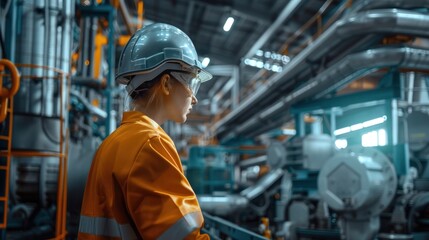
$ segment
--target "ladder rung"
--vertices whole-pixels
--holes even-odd
[[[5,166],[0,166],[0,170],[7,170],[9,169]]]
[[[9,140],[9,137],[7,136],[0,136],[0,140]]]
[[[0,197],[0,201],[6,201],[7,200],[6,197]]]
[[[5,150],[1,150],[0,152],[0,156],[2,157],[6,157],[11,153]]]

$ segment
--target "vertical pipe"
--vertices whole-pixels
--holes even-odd
[[[399,118],[398,103],[398,99],[391,99],[386,101],[386,114],[387,118],[386,125],[386,129],[388,136],[388,140],[387,144],[391,146],[392,152],[393,154],[392,158],[392,162],[398,175],[406,175],[408,172],[409,164],[408,145],[404,143],[399,144]],[[395,96],[400,96],[399,99],[405,99],[404,91],[405,85],[406,75],[400,73],[396,69],[392,71],[391,78],[391,82],[395,92],[400,94],[395,94]]]
[[[61,44],[60,42],[61,49],[58,56],[59,60],[57,64],[57,68],[61,69],[68,76],[64,76],[67,80],[62,82],[63,86],[63,94],[66,94],[67,97],[63,98],[63,101],[58,108],[62,108],[62,111],[67,114],[68,112],[67,110],[69,97],[68,93],[70,80],[71,60],[72,47],[73,29],[74,9],[75,5],[73,1],[62,1],[62,23],[61,28],[58,34],[61,35]],[[67,130],[67,121],[64,122],[65,126]],[[68,116],[65,117],[68,118]]]
[[[11,24],[5,24],[6,31],[5,32],[5,37],[6,53],[9,58],[10,62],[15,62],[15,58],[16,38],[16,34],[17,28]],[[6,18],[6,22],[12,23],[16,23],[18,22],[17,15],[17,1],[13,1],[11,0],[11,2],[8,13]]]
[[[45,0],[45,25],[46,29],[45,34],[46,53],[44,66],[46,66],[51,69],[56,67],[57,51],[60,52],[57,44],[58,40],[57,29],[57,17],[59,13],[58,8],[57,1],[51,1]],[[59,112],[54,112],[54,104],[58,99],[54,99],[54,85],[57,80],[54,80],[55,74],[53,71],[45,70],[44,76],[47,78],[43,80],[42,97],[42,108],[43,110],[41,114],[48,117],[59,116]]]
[[[64,171],[65,166],[64,161],[65,154],[61,154],[59,156],[58,173],[57,177],[58,181],[57,186],[57,206],[56,213],[55,232],[55,236],[60,236],[62,233],[62,227],[65,216],[63,212],[65,198],[63,198],[65,193],[64,192],[64,186],[66,185],[64,177],[66,174]],[[59,153],[63,153],[63,125],[62,123],[66,120],[63,118],[61,119],[63,113],[61,107],[60,118],[60,136]],[[62,83],[60,83],[59,88],[60,99],[64,98]],[[63,78],[60,80],[63,81]]]
[[[330,135],[333,141],[334,139],[335,141],[335,137],[336,138],[334,133],[336,129],[336,118],[337,110],[334,106],[332,109],[331,107],[330,116]]]
[[[107,115],[105,125],[106,132],[106,136],[110,134],[113,130],[111,123],[112,113],[111,114],[112,108],[112,90],[114,82],[114,78],[113,71],[115,62],[114,41],[114,24],[113,24],[115,17],[115,9],[111,8],[108,15],[109,26],[108,41],[108,46],[107,61],[108,65],[107,82],[107,86],[105,91],[106,101],[106,111]]]
[[[35,14],[33,10],[34,6],[26,2],[20,2],[18,6],[19,10],[19,15],[16,20],[20,19],[21,24],[17,26],[18,31],[16,37],[17,35],[16,48],[16,63],[27,64],[32,64],[32,56],[31,56],[33,45],[32,46],[33,38],[33,27],[32,23],[37,21],[34,20]],[[20,89],[15,98],[20,100],[15,102],[15,111],[19,113],[20,112],[29,112],[30,106],[29,101],[30,103],[31,82],[23,79],[21,83]],[[31,69],[24,68],[20,70],[22,76],[27,76],[31,75]],[[37,109],[37,102],[33,101],[33,109]],[[43,45],[37,49],[43,49]],[[41,26],[38,30],[43,30]],[[12,25],[11,23],[6,25]]]
[[[304,119],[304,115],[301,113],[296,113],[295,116],[295,120],[296,136],[301,137],[305,136],[305,130]]]
[[[429,95],[429,77],[427,76],[422,76],[424,79],[426,86],[426,90]]]
[[[239,69],[236,65],[233,69],[232,75],[234,79],[234,84],[232,88],[232,110],[236,109],[238,106],[239,100],[238,102],[239,96],[239,75],[240,77],[239,70]]]
[[[317,135],[321,135],[323,133],[322,124],[322,119],[319,117],[315,117],[315,116],[313,117],[314,121],[311,125],[311,130],[312,132],[310,133]]]
[[[31,38],[24,41],[29,41],[30,44],[27,46],[32,49],[28,49],[28,52],[24,52],[24,54],[28,53],[31,57],[29,63],[35,65],[44,66],[47,50],[45,44],[45,42],[49,39],[45,39],[46,35],[45,35],[48,30],[47,27],[48,22],[45,21],[48,19],[44,19],[44,9],[48,7],[45,4],[43,0],[35,0],[33,5],[29,4],[23,5],[28,7],[29,14],[31,14],[32,18],[25,19],[27,30],[31,29],[29,33],[33,37],[31,42]],[[42,68],[33,68],[32,71],[32,75],[42,78],[44,74]],[[34,97],[40,100],[40,90],[39,93]]]
[[[413,90],[414,86],[415,74],[414,72],[408,72],[410,73],[406,73],[406,77],[408,80],[408,86],[407,103],[411,105],[413,102]]]
[[[86,15],[81,18],[80,29],[81,29],[80,40],[79,42],[81,47],[79,56],[78,67],[78,75],[85,77],[92,77],[94,72],[93,70],[94,48],[95,36],[97,28],[98,17],[91,15]]]

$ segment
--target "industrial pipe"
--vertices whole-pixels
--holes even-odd
[[[214,129],[216,135],[222,135],[229,131],[228,125],[233,125],[233,122],[242,117],[248,116],[255,112],[255,106],[259,106],[259,110],[263,108],[260,103],[276,93],[284,85],[293,79],[304,70],[309,68],[309,62],[313,62],[320,59],[348,40],[352,40],[352,37],[360,36],[371,34],[403,34],[429,37],[429,32],[426,28],[429,24],[429,16],[412,11],[393,9],[375,10],[354,14],[345,19],[338,21],[311,45],[305,49],[290,62],[281,73],[274,75],[267,81],[270,83],[256,91],[254,95],[246,100],[238,107],[224,118],[215,124]],[[243,128],[247,128],[251,126],[248,121],[255,121],[251,119],[242,124]],[[235,136],[242,131],[233,131],[227,136]]]
[[[255,136],[283,123],[288,119],[281,118],[274,121],[268,121],[281,111],[285,111],[286,108],[299,101],[313,96],[317,99],[322,97],[334,90],[337,89],[353,80],[377,69],[387,67],[410,68],[423,70],[428,69],[429,63],[429,50],[406,47],[400,48],[386,48],[372,49],[359,53],[349,55],[334,65],[317,76],[309,80],[306,85],[282,97],[278,102],[252,118],[236,129],[236,134],[240,133],[248,133],[248,136]],[[264,125],[260,128],[254,126],[258,124]]]

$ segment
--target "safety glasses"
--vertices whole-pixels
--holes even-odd
[[[187,72],[171,71],[170,74],[182,84],[190,90],[195,97],[201,84],[201,80],[198,75],[191,73]]]

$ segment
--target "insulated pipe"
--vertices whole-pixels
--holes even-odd
[[[274,75],[268,80],[269,84],[265,87],[260,88],[253,96],[249,98],[233,111],[224,118],[214,125],[214,131],[218,135],[230,130],[226,125],[231,123],[245,113],[252,112],[253,107],[275,92],[284,85],[310,66],[309,62],[316,61],[335,49],[339,45],[343,44],[348,39],[352,39],[350,37],[371,34],[404,34],[428,37],[429,33],[427,26],[429,26],[429,16],[411,11],[391,9],[385,10],[374,10],[361,13],[355,14],[345,19],[338,21],[311,45],[305,49],[290,62],[281,73]]]
[[[56,68],[61,69],[65,74],[70,74],[71,70],[71,63],[72,43],[72,38],[73,36],[72,31],[74,24],[75,10],[75,6],[73,2],[67,1],[62,1],[62,3],[61,28],[62,31],[58,31],[57,33],[60,40],[60,49],[56,56],[57,58]],[[62,105],[55,108],[60,112],[60,107],[63,107],[62,113],[68,113],[68,98],[64,98],[64,101],[60,104]],[[67,97],[68,89],[68,81],[63,81],[63,94]],[[66,126],[68,123],[66,120],[65,122]],[[62,76],[65,78],[68,76]]]
[[[78,91],[74,90],[70,90],[70,93],[71,95],[76,97],[85,107],[90,113],[95,115],[101,118],[105,119],[107,116],[107,115],[106,111],[103,110],[95,106],[94,106],[85,99]]]
[[[412,48],[408,47],[401,48],[386,48],[372,49],[359,53],[349,55],[334,65],[317,76],[309,80],[305,86],[300,88],[281,98],[277,103],[250,119],[238,128],[234,134],[249,133],[249,136],[255,136],[279,125],[286,120],[282,118],[275,121],[269,121],[273,116],[281,111],[285,111],[286,108],[299,101],[313,96],[317,99],[322,97],[334,90],[339,88],[347,84],[357,78],[380,68],[389,67],[398,67],[411,68],[421,70],[427,70],[429,67],[429,50]],[[254,127],[258,123],[264,126],[260,128]]]
[[[245,197],[247,199],[252,200],[261,195],[279,179],[283,176],[284,172],[282,169],[276,169],[271,171],[265,175],[254,185],[248,188],[247,188],[240,192],[240,195]]]
[[[273,184],[283,176],[284,172],[282,169],[277,169],[272,171],[271,171],[259,180],[256,184],[241,191],[239,195],[235,194],[227,194],[222,196],[206,195],[197,195],[198,199],[201,209],[206,212],[214,214],[220,216],[226,216],[238,211],[240,211],[248,207],[250,202],[251,201],[265,193]]]
[[[360,12],[372,9],[392,8],[407,9],[420,8],[424,7],[425,8],[429,8],[429,0],[376,0],[378,1],[370,0],[362,0],[355,4],[354,4],[350,10],[349,14],[353,13]]]
[[[202,195],[197,196],[201,209],[206,212],[219,216],[227,216],[235,212],[238,212],[248,207],[249,202],[247,198],[236,194],[229,194],[224,196]]]

